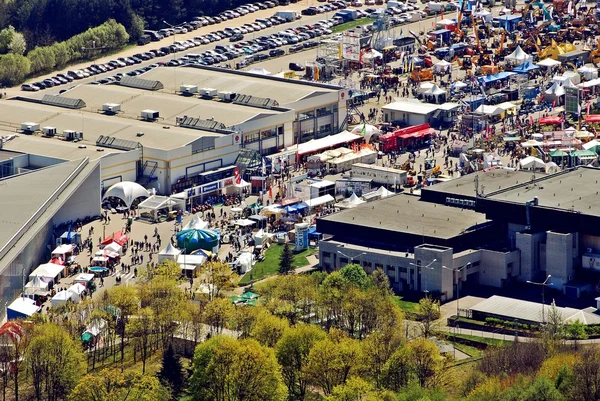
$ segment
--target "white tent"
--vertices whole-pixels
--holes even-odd
[[[73,285],[69,287],[67,291],[70,291],[73,295],[73,296],[77,298],[77,301],[81,300],[83,292],[87,289],[86,288],[83,284],[79,283],[74,283]]]
[[[75,298],[73,293],[67,290],[63,290],[56,293],[54,297],[51,299],[52,307],[56,307],[65,304],[67,301],[72,300],[70,301],[75,301],[74,297]]]
[[[545,172],[548,173],[555,173],[560,171],[560,167],[555,163],[553,162],[548,162],[545,167]]]
[[[23,297],[19,297],[12,302],[7,308],[7,316],[8,320],[19,318],[32,316],[34,313],[38,312],[39,308],[34,300],[29,298]]]
[[[585,65],[577,69],[579,73],[583,74],[586,81],[587,81],[598,78],[598,69],[592,65]]]
[[[248,73],[259,75],[267,76],[271,75],[271,72],[263,68],[253,68],[247,71],[250,72]]]
[[[111,197],[115,197],[120,199],[129,207],[131,206],[135,199],[142,197],[148,197],[149,195],[148,191],[138,184],[134,182],[125,181],[115,184],[108,189],[103,196],[103,200]]]
[[[550,58],[546,58],[546,59],[539,61],[536,65],[543,67],[551,67],[559,65],[561,65],[561,62],[555,60]]]
[[[585,150],[591,150],[595,151],[597,147],[599,147],[600,146],[600,142],[594,139],[582,145]]]
[[[396,194],[386,189],[385,187],[381,186],[375,193],[382,198],[385,198]]]
[[[505,61],[513,65],[520,65],[527,61],[532,61],[533,57],[529,55],[519,46],[511,54],[505,57]]]
[[[436,104],[444,101],[445,99],[446,91],[442,89],[438,86],[434,84],[430,89],[423,92],[423,94],[426,98],[429,97],[433,97]]]
[[[181,265],[192,265],[197,267],[200,266],[205,263],[207,259],[206,256],[202,255],[190,255],[180,254],[177,258],[177,263]]]
[[[461,81],[456,81],[450,86],[455,89],[461,89],[469,86],[465,83]]]
[[[158,217],[159,211],[164,211],[181,210],[185,209],[185,201],[181,199],[177,198],[172,198],[165,196],[157,195],[153,195],[146,199],[139,204],[140,214],[151,216],[155,221]]]
[[[489,116],[493,116],[500,115],[505,111],[501,108],[496,106],[490,105],[485,105],[481,104],[475,111],[475,112],[485,114]]]
[[[250,252],[242,252],[238,257],[237,261],[237,265],[241,274],[243,274],[251,270],[255,262],[254,255]]]
[[[491,23],[493,18],[493,14],[490,12],[486,10],[483,10],[476,13],[474,14],[478,17],[480,17],[485,20],[485,23]]]
[[[158,255],[158,262],[160,263],[165,260],[177,260],[177,258],[181,253],[182,251],[176,248],[169,242],[165,249],[162,250]]]
[[[52,257],[57,256],[64,257],[64,255],[72,253],[75,248],[75,245],[69,244],[62,244],[55,248],[52,252]]]
[[[322,150],[331,148],[357,140],[362,138],[358,135],[353,134],[347,131],[343,131],[339,133],[334,135],[330,135],[319,139],[315,139],[298,145],[298,154],[303,155],[316,152]]]
[[[64,266],[52,263],[40,264],[30,275],[29,278],[32,281],[35,276],[50,278],[48,279],[55,280],[64,270]]]
[[[193,229],[204,229],[208,227],[208,223],[204,221],[196,214],[190,221],[183,226],[182,230]]]
[[[541,146],[542,144],[542,142],[540,142],[534,139],[530,139],[530,140],[521,143],[521,147],[528,148],[528,147],[532,147]]]
[[[311,208],[323,205],[329,203],[334,202],[335,200],[332,195],[328,194],[322,196],[305,201],[306,204]]]
[[[234,184],[235,187],[241,189],[246,188],[252,185],[243,179],[241,179],[239,183]]]
[[[252,220],[248,219],[238,219],[233,221],[233,224],[237,225],[241,227],[249,227],[255,225],[256,222]]]
[[[112,242],[104,247],[103,250],[109,253],[112,252],[116,253],[119,255],[121,255],[122,251],[122,247],[118,244],[116,242]]]
[[[49,284],[47,281],[43,280],[38,276],[36,276],[25,285],[24,292],[25,295],[46,295],[49,290]]]
[[[377,127],[369,124],[360,124],[353,128],[351,132],[352,134],[364,136],[365,141],[366,143],[370,143],[370,142],[373,137],[374,136],[378,136],[381,132]]]
[[[435,73],[436,72],[444,72],[448,71],[451,67],[452,64],[444,59],[433,65]]]
[[[367,202],[361,199],[354,193],[352,193],[352,194],[349,198],[345,199],[342,201],[335,204],[336,207],[344,209],[357,207],[356,206]]]
[[[435,84],[431,82],[423,82],[419,85],[418,92],[423,93],[424,93],[432,88]]]
[[[522,169],[544,169],[544,171],[546,167],[546,163],[542,160],[538,158],[531,156],[529,156],[519,161],[519,163]]]

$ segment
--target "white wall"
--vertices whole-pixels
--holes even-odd
[[[137,162],[141,157],[142,149],[135,149],[128,152],[108,154],[100,159],[100,164],[101,172],[100,179],[106,189],[119,182],[128,181],[135,182],[137,177]]]
[[[98,164],[77,190],[73,194],[61,208],[53,217],[53,223],[58,225],[67,221],[80,219],[89,216],[98,216],[101,211],[100,170],[100,164]]]

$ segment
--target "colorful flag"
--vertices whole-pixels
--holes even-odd
[[[234,178],[235,184],[241,184],[241,177],[239,173],[239,168],[236,166],[234,170]]]
[[[365,122],[361,131],[361,136],[365,137],[366,135],[366,122]]]
[[[265,158],[262,158],[262,175],[266,175],[266,165]]]

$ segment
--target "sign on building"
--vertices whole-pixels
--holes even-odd
[[[573,88],[565,87],[565,112],[580,115],[580,110],[579,89],[577,88]]]

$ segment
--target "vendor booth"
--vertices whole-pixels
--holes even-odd
[[[62,276],[65,270],[65,267],[61,265],[49,263],[39,265],[29,276],[29,279],[32,280],[36,277],[42,277],[48,279],[52,283],[56,283]]]
[[[124,248],[126,248],[128,243],[129,237],[125,234],[119,231],[120,232],[113,233],[112,235],[108,236],[102,241],[101,246],[106,246],[114,242],[118,244],[120,246]]]
[[[75,245],[69,244],[63,244],[58,246],[52,251],[51,255],[51,259],[55,259],[63,261],[61,262],[56,264],[64,264],[69,265],[75,261],[74,253]]]
[[[190,221],[183,226],[182,230],[195,229],[204,229],[208,227],[208,222],[207,222],[203,220],[196,214]],[[236,208],[232,208],[232,210],[234,209]]]
[[[27,283],[24,288],[24,294],[28,296],[32,296],[47,297],[51,288],[49,286],[49,280],[43,277],[35,276],[32,280]]]
[[[334,148],[344,144],[348,144],[361,139],[361,136],[345,131],[343,131],[337,134],[318,139],[313,139],[307,142],[299,144],[297,154],[300,156],[311,154],[322,150]]]
[[[149,196],[148,191],[143,187],[135,182],[131,182],[125,181],[113,185],[105,192],[103,197],[103,201],[111,197],[119,199],[128,207],[131,207],[134,202],[140,198],[145,198]]]
[[[266,216],[258,215],[252,215],[248,217],[250,220],[254,221],[258,229],[265,229],[267,226],[267,220]]]
[[[351,132],[353,134],[362,136],[367,144],[374,140],[378,139],[379,135],[381,134],[381,130],[379,130],[376,126],[364,123],[365,124],[360,124],[353,128]]]
[[[68,290],[63,290],[58,292],[57,292],[54,297],[52,297],[51,301],[52,307],[57,307],[62,306],[68,302],[68,301],[77,302],[78,300],[78,296],[70,291]]]
[[[81,273],[76,276],[73,281],[74,284],[77,283],[84,285],[88,290],[93,290],[95,287],[94,281],[93,281],[95,276],[91,273]]]
[[[176,248],[169,242],[165,249],[159,252],[158,257],[158,262],[160,263],[166,260],[171,260],[176,261],[178,256],[180,255],[182,251]]]
[[[538,158],[532,156],[528,156],[518,162],[521,168],[521,169],[536,170],[541,170],[545,171],[546,165],[544,161]]]
[[[176,234],[177,246],[180,249],[185,250],[185,252],[189,254],[198,249],[202,249],[210,251],[214,253],[218,252],[220,240],[218,232],[205,229],[191,229],[187,230],[183,230]]]
[[[30,317],[40,309],[34,300],[29,298],[23,297],[19,297],[12,302],[7,308],[7,320],[26,319]]]
[[[157,195],[152,195],[152,196],[144,200],[138,206],[140,217],[148,219],[153,222],[157,222],[164,218],[166,219],[169,214],[173,211],[185,210],[185,200],[181,199]]]
[[[336,201],[335,200],[333,196],[329,194],[312,199],[308,200],[305,202],[307,206],[311,209],[319,207],[325,205],[332,204]]]
[[[337,207],[341,209],[346,209],[353,208],[359,205],[360,204],[366,203],[367,202],[361,199],[354,193],[348,198],[342,201],[335,204],[335,207]]]

